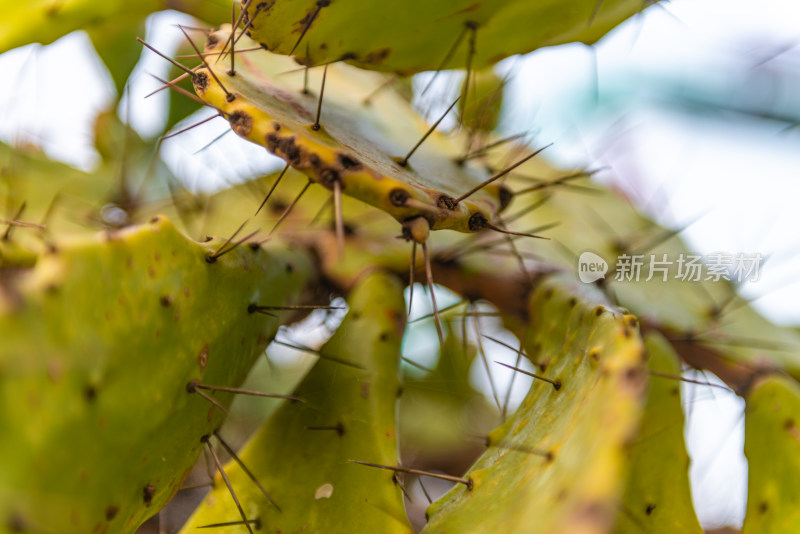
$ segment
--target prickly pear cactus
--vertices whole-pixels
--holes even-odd
[[[428,532],[701,532],[691,502],[680,398],[681,364],[712,371],[746,400],[746,446],[751,475],[745,533],[799,530],[795,499],[800,334],[761,318],[729,283],[674,281],[636,283],[620,278],[613,260],[621,254],[687,253],[677,231],[664,229],[637,212],[617,193],[588,180],[592,170],[561,171],[540,160],[519,135],[503,138],[496,133],[504,81],[489,68],[505,56],[555,44],[594,41],[651,2],[611,1],[382,2],[307,0],[227,3],[186,0],[92,3],[81,0],[3,4],[0,51],[31,42],[50,42],[74,29],[85,28],[121,94],[138,53],[137,36],[148,14],[169,7],[222,26],[214,30],[186,26],[183,55],[194,67],[173,63],[169,128],[202,105],[215,110],[241,136],[285,160],[285,170],[207,195],[190,191],[159,159],[160,141],[141,139],[116,116],[115,102],[94,121],[99,167],[86,173],[50,161],[40,153],[0,144],[0,517],[0,532],[131,534],[176,494],[203,447],[219,465],[213,487],[182,532],[205,528],[221,532],[411,532],[412,528]],[[325,302],[332,296],[345,297],[351,309],[322,349],[305,348],[319,359],[288,400],[275,411],[239,453],[222,439],[237,426],[232,396],[279,329],[298,319],[298,303]],[[473,384],[481,341],[479,309],[489,308],[517,336],[534,370],[529,393],[512,415],[490,402]],[[401,356],[407,304],[399,281],[427,284],[440,344],[432,370]],[[416,113],[408,73],[464,68],[460,97],[440,117],[425,121]],[[413,477],[443,479],[456,485],[428,508],[427,523],[414,510]],[[581,285],[573,277],[579,255],[589,250],[611,265],[604,279]],[[448,312],[436,308],[434,283],[447,287],[465,301]],[[265,359],[269,381],[281,382],[281,364]],[[477,347],[464,326],[470,313],[476,318]],[[254,228],[273,228],[258,244],[243,219]],[[193,237],[223,236],[196,243],[174,229],[171,219]],[[222,450],[234,459],[222,467]],[[206,35],[202,50],[192,41]]]
[[[251,36],[272,52],[295,55],[303,64],[317,65],[331,60],[345,60],[363,68],[398,72],[406,75],[421,71],[448,68],[466,68],[470,63],[478,68],[490,65],[510,55],[528,52],[540,47],[578,41],[592,44],[619,23],[640,11],[650,3],[639,0],[583,0],[565,3],[554,0],[500,0],[481,2],[466,0],[435,2],[420,0],[389,2],[318,0],[256,2],[242,1],[247,10]],[[371,31],[353,31],[358,20],[368,25]]]
[[[0,270],[0,517],[1,531],[80,533],[92,532],[129,533],[173,497],[203,447],[200,439],[221,425],[233,394],[199,386],[237,386],[274,335],[283,312],[276,311],[276,318],[250,312],[250,305],[284,306],[298,299],[311,272],[306,257],[277,245],[268,248],[241,246],[227,253],[220,238],[197,244],[180,235],[165,218],[157,218],[143,225],[59,244],[36,258],[35,265]]]
[[[607,532],[613,526],[626,469],[625,444],[634,435],[642,414],[642,401],[647,379],[643,348],[636,319],[610,306],[598,293],[550,279],[538,287],[531,300],[532,323],[525,345],[528,356],[540,366],[542,379],[535,380],[527,396],[515,414],[488,436],[489,449],[466,474],[467,484],[457,486],[428,510],[429,521],[422,532],[521,532],[534,526],[536,532]]]
[[[783,376],[771,376],[758,380],[746,398],[747,404],[745,415],[745,452],[749,464],[747,512],[743,529],[743,534],[793,532],[800,529],[800,511],[797,506],[799,496],[796,482],[800,467],[800,431],[797,423],[800,412],[800,387],[797,382]]]
[[[380,92],[366,105],[363,100],[384,83],[383,77],[344,65],[332,65],[309,73],[309,90],[304,89],[304,73],[286,58],[264,52],[260,54],[240,54],[235,75],[231,75],[228,63],[209,63],[195,72],[194,84],[197,94],[222,113],[238,135],[263,146],[328,189],[340,188],[342,193],[377,207],[401,221],[423,216],[433,229],[455,229],[467,233],[485,228],[479,221],[490,221],[503,206],[503,191],[495,185],[476,192],[460,202],[460,197],[490,177],[484,169],[463,167],[455,161],[459,148],[450,138],[434,131],[412,156],[407,155],[429,128],[414,112],[401,95],[391,91]],[[229,25],[211,34],[204,52],[212,57],[223,50],[230,38]],[[243,37],[238,46],[251,48],[257,44]],[[323,102],[318,99],[323,77],[325,81]]]
[[[333,338],[321,348],[319,360],[293,393],[300,401],[286,401],[238,455],[270,497],[266,497],[237,463],[232,463],[225,469],[246,517],[256,520],[257,527],[270,532],[370,532],[407,533],[411,531],[403,506],[403,494],[392,472],[353,463],[359,461],[391,466],[397,465],[397,436],[395,428],[395,402],[400,390],[399,369],[400,344],[404,326],[404,301],[398,280],[384,274],[374,274],[359,282],[348,299],[349,311]],[[225,486],[219,483],[201,505],[182,532],[190,533],[205,525],[232,523],[230,527],[221,527],[218,532],[243,532],[242,519]]]
[[[656,534],[677,532],[699,534],[703,533],[693,508],[688,471],[689,459],[683,439],[684,425],[684,415],[681,405],[680,382],[675,379],[681,374],[680,362],[667,340],[658,334],[652,332],[644,338],[650,376],[644,413],[638,434],[628,446],[627,461],[630,466],[624,494],[621,500],[615,534],[646,532]]]

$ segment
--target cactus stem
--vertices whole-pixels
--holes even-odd
[[[268,393],[257,391],[233,387],[212,385],[197,383],[193,386],[198,389],[204,389],[212,391],[220,391],[251,396],[256,396],[260,397],[285,399],[294,401],[305,402],[305,401],[297,396]]]
[[[225,94],[227,102],[232,102],[236,97],[226,89],[214,71],[210,66],[205,58],[183,27],[179,25],[179,28],[192,48],[198,55],[201,61]]]
[[[430,477],[466,485],[468,489],[472,490],[473,482],[470,478],[465,478],[444,474],[415,469],[396,466],[391,466],[368,462],[360,461],[349,459],[348,462],[366,466],[378,468],[398,472]]]
[[[319,0],[317,3],[317,8],[308,20],[303,29],[298,39],[291,50],[288,55],[292,55],[303,39],[313,23],[316,18],[319,14],[322,8],[328,6],[330,2],[329,0]]]
[[[525,157],[503,170],[497,173],[488,179],[474,187],[466,193],[455,199],[456,203],[458,203],[464,200],[493,182],[504,176],[513,170],[534,157],[553,144],[551,143],[537,150]]]
[[[204,436],[201,441],[203,441],[207,447],[213,458],[217,468],[226,485],[231,496],[242,518],[242,519],[250,534],[254,534],[248,519],[230,482],[216,451],[210,442],[207,436]]]
[[[197,127],[210,121],[214,119],[223,116],[218,113],[177,131],[166,134],[160,137],[159,140],[160,141],[171,138]]]
[[[315,121],[312,126],[312,130],[318,131],[320,128],[320,121],[325,85],[327,76],[328,64],[330,64],[326,61],[323,69],[323,73],[321,85],[320,92],[318,99]]]
[[[251,523],[255,526],[256,530],[260,530],[261,526],[261,522],[259,518],[254,519],[250,519],[245,521],[234,521],[217,523],[205,525],[198,526],[197,528],[221,528],[230,526],[234,526],[247,524]]]
[[[426,271],[427,283],[430,292],[436,328],[440,343],[440,347],[444,347],[444,338],[435,295],[434,283],[430,259],[426,242],[421,243],[423,253],[423,257]]]
[[[531,372],[524,370],[520,368],[503,363],[504,362],[495,361],[495,363],[520,373],[524,374],[533,378],[547,382],[553,385],[554,389],[558,391],[562,388],[562,383],[560,379],[553,380]]]
[[[255,214],[256,216],[261,211],[282,179],[290,166],[291,165],[287,162],[278,177],[273,184],[262,202],[257,210]]]
[[[218,441],[231,457],[242,469],[245,473],[258,488],[271,504],[281,513],[281,509],[251,471],[238,456],[230,445],[220,436],[218,431],[215,429],[214,434]],[[255,529],[261,529],[258,524]]]
[[[291,203],[284,211],[269,233],[268,235],[271,236],[275,231],[278,227],[285,219],[293,209],[308,189],[313,182],[310,178],[300,192]]]
[[[398,161],[396,162],[402,167],[406,167],[410,158],[414,153],[438,126],[458,102],[461,97],[457,97],[447,109],[427,131],[423,136],[412,148],[407,154],[407,155]]]

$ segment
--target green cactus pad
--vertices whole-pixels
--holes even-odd
[[[249,33],[273,52],[294,55],[302,62],[314,65],[342,58],[362,68],[390,71],[406,74],[443,68],[465,68],[472,40],[474,47],[471,63],[476,68],[487,66],[513,54],[525,53],[541,47],[576,42],[593,43],[619,23],[640,11],[650,3],[639,0],[582,0],[565,3],[558,0],[497,0],[487,1],[461,0],[442,2],[419,0],[395,2],[317,0],[273,0],[269,2],[246,2],[253,23]]]
[[[772,376],[760,380],[747,396],[745,415],[745,452],[748,462],[748,499],[743,534],[778,534],[800,531],[800,487],[797,482],[800,475],[800,386],[796,381],[784,376]]]
[[[282,510],[278,512],[237,465],[229,463],[226,472],[248,518],[259,518],[263,532],[360,532],[411,533],[404,509],[401,490],[393,480],[393,472],[348,462],[354,460],[397,466],[397,439],[395,429],[395,403],[399,389],[398,367],[404,322],[404,303],[400,283],[386,275],[373,274],[361,281],[349,297],[349,312],[333,337],[321,350],[322,357],[293,393],[305,402],[287,402],[279,408],[238,455]],[[194,533],[202,525],[242,520],[226,487],[219,483],[181,532]],[[223,534],[244,532],[244,527],[240,525],[216,529]],[[323,356],[345,360],[352,365],[345,365]]]
[[[621,503],[621,509],[614,532],[618,534],[630,533],[671,534],[676,533],[699,534],[703,532],[694,511],[688,474],[689,458],[684,443],[684,417],[681,403],[680,382],[669,377],[679,377],[681,373],[680,362],[667,340],[656,333],[645,336],[645,346],[649,357],[648,366],[651,373],[645,410],[638,436],[630,444],[628,455],[630,470],[626,487]]]
[[[540,201],[538,208],[516,221],[512,229],[524,229],[555,222],[559,225],[547,231],[548,241],[519,241],[517,246],[524,254],[534,254],[544,262],[560,266],[577,274],[579,256],[586,251],[596,253],[607,262],[609,269],[602,286],[623,306],[641,317],[643,321],[665,332],[683,358],[693,366],[710,369],[737,390],[745,391],[754,373],[764,368],[785,370],[800,379],[800,337],[796,332],[771,323],[750,306],[746,299],[737,296],[735,284],[724,279],[708,279],[708,271],[704,270],[698,282],[679,279],[678,261],[682,254],[685,260],[695,255],[681,239],[679,230],[665,228],[633,208],[634,202],[619,191],[588,181],[589,173],[583,179],[563,180],[580,172],[556,169],[542,159],[534,158],[520,166],[505,184],[514,192],[538,186],[542,190],[516,195],[506,211],[511,216]],[[621,254],[641,255],[642,266],[638,281],[618,280],[614,271]],[[652,254],[658,262],[665,253],[672,262],[665,282],[660,272],[647,282]],[[759,277],[765,281],[770,275],[770,264],[763,258]],[[757,253],[757,249],[731,252]]]
[[[423,215],[434,229],[453,229],[465,232],[477,231],[474,215],[490,221],[501,208],[501,188],[494,183],[459,203],[453,201],[490,177],[485,169],[459,165],[456,161],[461,150],[453,139],[439,132],[433,132],[403,167],[399,163],[430,128],[415,114],[409,103],[395,91],[382,91],[372,96],[371,104],[363,104],[364,99],[385,82],[382,76],[339,64],[328,66],[319,130],[314,125],[323,69],[315,69],[309,73],[310,94],[303,94],[303,71],[289,59],[262,51],[236,53],[236,75],[231,77],[227,60],[214,63],[215,54],[207,56],[216,80],[205,67],[198,69],[194,82],[196,93],[225,114],[236,133],[280,156],[311,179],[330,189],[338,181],[343,193],[384,210],[401,222]],[[211,54],[220,51],[230,37],[228,25],[210,35],[205,52]],[[247,49],[258,45],[243,36],[236,46]]]
[[[461,89],[461,98],[458,103],[459,121],[467,130],[489,134],[497,127],[502,107],[505,82],[492,68],[488,68],[470,73],[469,80],[465,77]]]
[[[225,417],[221,410],[186,388],[190,381],[227,386],[238,386],[281,324],[278,319],[248,312],[249,304],[278,305],[294,303],[310,274],[306,257],[275,244],[266,249],[241,246],[209,263],[209,255],[225,241],[217,238],[201,245],[185,238],[164,218],[155,218],[148,224],[63,243],[39,258],[33,268],[12,273],[0,270],[4,290],[0,305],[0,524],[16,532],[78,534],[92,532],[129,533],[155,513],[175,494],[203,446],[199,439],[219,426]],[[231,403],[231,393],[213,395],[223,407]]]
[[[118,22],[122,20],[142,19],[148,14],[161,8],[164,2],[160,0],[147,0],[139,2],[128,2],[121,0],[113,0],[106,2],[97,2],[90,0],[39,0],[28,2],[16,2],[12,0],[2,0],[0,4],[0,12],[4,13],[0,21],[0,52],[34,42],[47,44],[72,31],[95,27],[113,21]]]
[[[430,521],[422,532],[563,532],[579,533],[607,532],[614,524],[625,471],[625,444],[634,434],[641,415],[646,377],[642,345],[635,318],[608,306],[602,296],[591,288],[575,286],[551,276],[538,287],[530,302],[531,322],[525,345],[529,357],[547,365],[541,374],[549,379],[561,381],[558,389],[548,382],[536,380],[516,413],[489,435],[489,449],[466,475],[473,487],[457,486],[428,509]]]
[[[403,382],[404,392],[399,405],[401,449],[418,451],[416,461],[425,461],[422,457],[439,458],[459,456],[459,451],[479,449],[482,445],[481,437],[499,423],[499,415],[495,406],[470,384],[470,370],[477,354],[475,347],[469,344],[465,353],[462,339],[453,330],[449,321],[445,320],[443,326],[445,333],[445,343],[442,347],[436,367],[431,372],[420,378],[406,377]]]

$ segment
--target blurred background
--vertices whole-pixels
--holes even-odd
[[[509,76],[501,128],[507,135],[526,131],[531,145],[555,144],[545,152],[554,163],[569,167],[604,168],[593,179],[623,189],[640,209],[666,227],[683,228],[681,236],[695,252],[761,253],[765,259],[759,281],[742,285],[741,291],[761,313],[778,324],[800,325],[800,189],[800,4],[796,0],[678,0],[656,4],[612,32],[595,46],[567,45],[507,59],[496,70]],[[41,146],[51,157],[88,171],[100,162],[94,147],[93,117],[117,98],[115,86],[84,32],[75,32],[48,46],[31,45],[0,55],[0,70],[6,83],[0,84],[0,140],[11,143]],[[743,402],[736,396],[706,387],[684,384],[687,444],[692,458],[691,478],[698,515],[704,527],[741,526],[745,509],[747,468],[743,454]],[[163,144],[162,157],[175,174],[193,191],[211,191],[283,167],[279,160],[230,134],[225,121],[212,121]],[[146,139],[160,134],[166,121],[167,92],[144,98],[161,84],[147,74],[167,78],[167,63],[150,52],[143,53],[117,112]],[[146,39],[162,52],[172,55],[183,37],[174,24],[192,24],[191,18],[165,11],[148,18]],[[458,90],[459,75],[441,76],[432,92],[419,102],[421,109],[434,109]],[[410,353],[436,340],[427,327],[412,328],[406,344]],[[514,354],[487,346],[492,358],[504,361]],[[442,307],[458,299],[441,289],[438,297]],[[415,316],[429,313],[424,299],[416,299]],[[474,384],[489,394],[485,380],[476,368]],[[528,385],[520,380],[513,393],[518,402]],[[423,87],[432,75],[423,72],[414,84]],[[274,359],[298,357],[278,351]],[[200,112],[184,125],[210,114]],[[510,376],[499,374],[500,387]]]

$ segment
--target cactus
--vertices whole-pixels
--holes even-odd
[[[200,439],[220,425],[233,395],[220,391],[203,392],[196,384],[237,387],[280,325],[276,319],[247,312],[252,304],[280,306],[296,299],[310,271],[304,256],[274,246],[267,250],[242,246],[221,257],[221,239],[199,244],[185,239],[162,217],[144,225],[56,245],[17,275],[12,290],[0,298],[0,358],[2,403],[0,448],[7,459],[0,473],[0,516],[7,528],[39,532],[130,532],[175,494],[203,446]]]
[[[247,517],[259,518],[260,527],[268,531],[385,532],[411,532],[403,509],[402,494],[391,473],[354,464],[350,459],[392,465],[397,463],[395,403],[400,385],[398,371],[400,344],[404,323],[404,303],[399,282],[388,275],[377,274],[360,281],[350,294],[348,314],[332,339],[320,349],[320,359],[292,394],[300,401],[287,401],[258,432],[241,452],[240,459],[271,495],[270,500],[248,479],[248,475],[235,463],[226,469]],[[220,484],[206,499],[184,529],[188,533],[203,525],[242,521],[225,487]],[[231,533],[240,530],[231,526]]]
[[[566,4],[552,0],[532,2],[513,0],[479,3],[463,0],[452,2],[409,1],[402,4],[319,0],[258,2],[244,0],[250,35],[269,50],[277,53],[295,55],[303,64],[314,65],[341,59],[363,68],[411,74],[422,71],[467,66],[451,56],[464,57],[476,68],[488,66],[510,55],[528,52],[540,47],[575,42],[593,43],[619,23],[638,12],[650,3],[637,0],[620,0],[600,2],[588,0]],[[352,34],[353,21],[367,21],[372,31]]]
[[[96,4],[74,0],[8,5],[0,29],[0,51],[31,42],[48,42],[85,25],[121,94],[140,44],[133,40],[147,14],[169,6],[214,24],[201,47],[187,31],[182,56],[196,54],[189,67],[172,58],[170,128],[202,105],[216,111],[238,135],[285,160],[284,170],[206,195],[192,193],[160,162],[158,141],[141,139],[118,119],[113,107],[97,116],[95,146],[102,160],[92,173],[74,170],[31,149],[0,145],[0,532],[132,534],[176,494],[203,449],[218,467],[211,490],[182,529],[185,534],[204,527],[219,532],[637,532],[701,532],[691,501],[680,397],[681,365],[711,371],[745,400],[749,491],[744,532],[786,532],[799,528],[795,497],[800,332],[770,324],[740,297],[733,283],[690,282],[636,283],[618,280],[613,269],[594,284],[580,284],[574,275],[578,252],[591,251],[610,262],[620,254],[687,253],[679,235],[643,217],[620,194],[588,180],[593,170],[557,170],[516,137],[502,138],[496,131],[504,81],[490,66],[508,55],[566,42],[591,43],[647,4],[638,1],[362,2],[294,0],[244,1],[231,19],[230,4],[188,1]],[[271,414],[260,404],[260,428],[240,450],[232,439],[239,415],[234,395],[271,395],[240,386],[277,333],[334,296],[345,298],[350,310],[322,348],[299,347],[318,359],[286,400]],[[439,341],[430,369],[400,353],[415,343],[406,327],[403,285],[419,281],[446,286],[465,301],[445,311],[429,293]],[[470,372],[495,368],[482,345],[503,343],[534,369],[511,368],[534,379],[525,398],[513,414],[475,389]],[[423,120],[413,106],[407,73],[464,67],[460,98],[435,120]],[[428,508],[424,525],[415,490],[431,477],[454,485]],[[522,342],[520,349],[480,332],[484,314],[493,315]],[[292,389],[272,361],[253,372]],[[370,31],[352,32],[355,21],[370,21]],[[424,298],[412,284],[408,299]],[[447,118],[452,130],[436,128]]]
[[[757,532],[769,533],[790,532],[800,528],[800,514],[794,504],[797,500],[797,487],[795,483],[798,471],[798,452],[800,440],[796,419],[800,409],[800,389],[796,381],[782,376],[761,378],[753,387],[747,398],[747,407],[745,413],[745,451],[749,466],[747,514],[743,528],[745,534]]]

